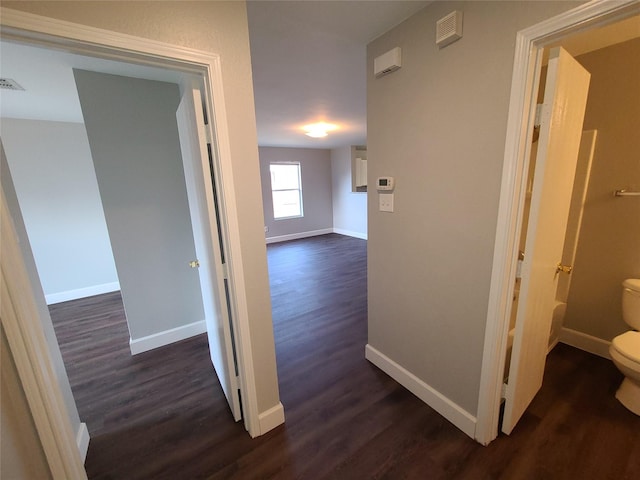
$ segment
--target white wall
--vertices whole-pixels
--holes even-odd
[[[59,386],[70,423],[74,432],[81,432],[81,423],[57,341],[49,312],[38,276],[37,270],[12,180],[2,142],[0,142],[0,179],[7,206],[12,218],[30,282],[46,342],[49,350],[53,372]],[[12,407],[0,400],[3,416],[6,412],[5,408],[23,411],[24,392],[12,381],[7,384],[7,388],[1,390],[2,396],[9,395],[15,403]],[[18,454],[26,458],[30,455],[38,456],[36,451],[25,453],[23,442],[14,444]],[[5,375],[5,368],[12,368],[2,360],[2,374]],[[13,436],[19,434],[10,432],[6,435]],[[29,435],[26,430],[20,434]],[[35,457],[34,464],[39,460]]]
[[[178,86],[174,84],[78,70],[74,70],[75,78],[119,278],[131,339],[135,340],[205,320],[198,271],[187,264],[196,257],[175,113],[180,99]]]
[[[333,224],[334,232],[365,239],[367,238],[367,192],[352,192],[352,183],[351,146],[331,150],[332,197],[333,201]]]
[[[235,201],[238,214],[238,226],[240,233],[240,254],[242,258],[242,276],[247,293],[246,308],[251,330],[252,361],[257,383],[258,411],[265,412],[278,405],[279,401],[266,254],[263,229],[264,221],[263,217],[254,104],[246,7],[245,2],[187,2],[177,1],[155,2],[86,2],[80,1],[58,2],[3,1],[3,7],[19,10],[195,49],[220,55],[223,67],[224,101],[226,107],[231,158],[233,162]]]
[[[9,166],[44,292],[49,304],[119,289],[118,280],[84,124],[11,119],[4,118],[0,123],[0,130]]]
[[[572,277],[565,320],[566,327],[606,341],[629,329],[622,319],[621,302],[621,282],[626,278],[640,278],[640,199],[635,197],[614,197],[611,192],[624,188],[640,190],[640,137],[638,133],[640,113],[640,45],[640,38],[576,57],[578,61],[592,74],[584,124],[584,130],[597,129],[598,133],[585,206]]]
[[[331,184],[331,160],[330,151],[325,149],[290,148],[270,147],[260,147],[259,152],[261,173],[262,193],[265,225],[270,230],[264,234],[268,241],[298,238],[307,234],[330,233],[333,225],[333,218]],[[271,162],[300,162],[303,197],[303,217],[275,220],[273,216],[273,207],[269,166]]]
[[[451,2],[435,2],[367,45],[367,139],[369,179],[388,174],[396,179],[394,214],[377,211],[378,194],[370,191],[368,202],[368,344],[406,372],[434,399],[472,419],[476,416],[493,255],[516,35],[517,31],[576,6],[570,2]],[[440,50],[434,43],[436,22],[455,9],[464,12],[464,38]],[[374,58],[396,47],[402,47],[402,69],[376,80],[372,73]]]

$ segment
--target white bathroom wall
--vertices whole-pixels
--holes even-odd
[[[608,341],[629,328],[621,317],[621,283],[626,277],[640,278],[640,197],[613,197],[614,190],[625,188],[640,191],[640,137],[637,132],[640,121],[640,62],[640,38],[578,56],[577,60],[592,74],[584,125],[584,129],[598,129],[596,146],[586,200],[569,295],[565,323],[568,328],[597,339]]]
[[[119,285],[86,132],[83,124],[2,118],[0,130],[11,173],[44,293],[49,304],[117,290]]]
[[[351,146],[331,150],[331,164],[333,211],[333,226],[334,232],[359,238],[367,239],[367,192],[352,192],[352,183]]]

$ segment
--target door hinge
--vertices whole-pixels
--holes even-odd
[[[543,103],[538,105],[536,111],[536,120],[534,123],[537,125],[542,125],[543,122],[548,122],[550,119],[552,111],[552,105]]]
[[[222,266],[222,270],[224,280],[229,278],[228,272],[228,268],[226,263],[223,263]]]
[[[204,129],[206,141],[208,144],[213,145],[213,142],[211,128],[209,128],[209,126],[205,124]]]

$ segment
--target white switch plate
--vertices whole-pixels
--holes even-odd
[[[379,196],[379,210],[383,212],[394,212],[394,193],[388,193],[382,194],[382,192]]]

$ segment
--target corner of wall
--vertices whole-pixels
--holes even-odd
[[[368,360],[410,391],[415,395],[445,418],[469,437],[474,438],[477,419],[453,401],[420,379],[369,344],[365,346],[365,357]]]

